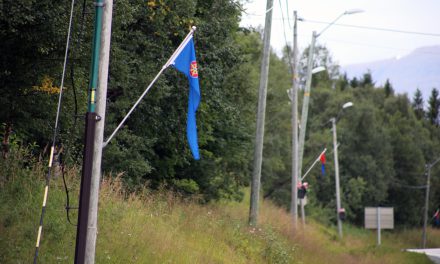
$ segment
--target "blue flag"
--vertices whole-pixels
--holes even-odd
[[[187,139],[194,159],[198,160],[200,159],[198,145],[197,134],[196,117],[196,113],[198,106],[200,102],[200,94],[197,65],[195,53],[194,44],[192,35],[189,40],[186,44],[182,49],[179,55],[175,58],[174,63],[174,67],[178,70],[186,75],[189,81],[189,99],[188,103],[187,124]]]

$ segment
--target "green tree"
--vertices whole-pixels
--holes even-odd
[[[388,196],[387,203],[393,205],[396,209],[396,217],[405,219],[405,225],[415,225],[419,223],[419,214],[416,209],[418,205],[423,199],[423,193],[420,192],[408,193],[408,189],[403,187],[408,186],[423,185],[423,179],[419,176],[423,173],[426,153],[427,155],[427,145],[429,141],[429,135],[423,127],[423,124],[416,118],[409,101],[406,96],[397,96],[387,100],[385,110],[388,116],[390,138],[393,149],[393,157],[394,169],[396,177],[392,181],[388,190]]]
[[[234,1],[139,1],[124,1],[116,5],[110,73],[107,134],[111,131],[122,118],[136,99],[186,35],[191,25],[198,26],[194,37],[199,68],[199,76],[202,100],[197,113],[199,144],[202,159],[194,162],[188,148],[185,136],[188,83],[184,76],[171,68],[167,70],[127,122],[123,130],[107,148],[104,158],[104,170],[127,171],[126,179],[134,188],[140,183],[148,181],[153,188],[163,185],[188,193],[201,194],[206,200],[222,198],[241,198],[240,187],[246,182],[250,159],[251,129],[253,122],[249,117],[249,113],[254,107],[253,81],[247,81],[253,70],[246,61],[256,53],[260,44],[252,33],[248,34],[238,29],[240,6]],[[254,45],[251,51],[249,45]]]
[[[433,88],[431,92],[431,94],[428,100],[428,104],[427,117],[431,124],[439,126],[438,125],[438,119],[440,103],[439,93],[437,89],[435,88]]]
[[[325,67],[326,71],[322,71],[322,72],[312,75],[312,86],[315,87],[320,83],[324,85],[332,80],[339,78],[339,65],[335,63],[328,48],[322,45],[318,45],[314,47],[313,62],[312,69],[320,66]],[[302,82],[305,83],[306,74],[307,70],[307,64],[309,51],[310,47],[306,47],[303,51],[299,61],[299,72],[302,77]]]
[[[415,93],[414,94],[413,99],[412,106],[415,112],[417,118],[420,119],[424,118],[425,116],[424,106],[424,102],[422,94],[419,88],[417,88]]]
[[[0,51],[0,103],[2,107],[0,113],[0,124],[6,124],[6,129],[11,128],[14,135],[23,144],[34,143],[42,149],[51,141],[58,98],[60,90],[60,79],[63,63],[70,10],[70,3],[62,2],[27,0],[21,0],[15,1],[5,0],[0,3]],[[85,97],[85,91],[75,91],[73,85],[85,87],[84,65],[88,65],[90,60],[84,61],[85,52],[76,52],[75,65],[76,77],[66,75],[65,91],[59,128],[62,135],[59,141],[77,143],[79,139],[77,129],[82,126],[74,126],[74,101],[72,97],[75,92],[78,100]],[[79,26],[74,26],[72,30],[71,43],[77,43],[80,38],[87,34],[79,35]],[[86,32],[91,28],[87,18],[82,26]],[[75,5],[76,14],[80,13],[81,6]],[[70,152],[77,149],[73,147]]]
[[[344,91],[349,85],[349,81],[347,75],[347,74],[345,71],[344,74],[341,75],[338,80],[337,85],[341,91]]]
[[[357,77],[353,77],[354,78],[350,81],[350,85],[352,88],[356,88],[359,87],[359,79],[358,81]]]
[[[360,82],[360,85],[363,87],[370,86],[374,86],[374,84],[371,72],[369,69],[366,73],[364,73],[362,78]]]
[[[288,64],[272,53],[270,63],[266,115],[264,144],[262,174],[262,184],[265,196],[287,207],[289,203],[290,189],[291,147],[291,126],[290,124],[291,110],[290,102],[286,92],[287,89],[291,88],[291,72]]]
[[[384,86],[385,96],[388,97],[389,97],[389,96],[394,94],[394,90],[389,80],[390,79],[387,79]]]

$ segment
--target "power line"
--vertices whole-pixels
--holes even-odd
[[[376,45],[367,43],[357,42],[349,41],[345,40],[328,38],[327,36],[325,37],[326,41],[342,43],[349,44],[347,45],[361,46],[368,47],[385,49],[398,51],[411,52],[415,50],[413,49],[405,49],[387,46]],[[440,55],[440,53],[438,52],[433,52],[421,51],[419,52],[425,54]],[[307,37],[307,38],[311,36],[310,34],[299,34],[299,36],[303,37]]]
[[[429,36],[440,37],[440,34],[434,33],[430,33],[414,31],[409,31],[397,29],[383,28],[378,27],[362,26],[358,25],[340,24],[336,23],[332,25],[337,26],[355,28],[370,30],[381,31],[397,33],[409,34],[418,35]],[[302,19],[299,21],[305,22],[319,24],[330,24],[330,22],[319,21],[315,20]]]
[[[288,25],[289,25],[289,29],[293,29],[292,28],[290,21],[291,21],[290,16],[288,1],[289,0],[286,0],[287,17]],[[284,19],[283,20],[284,22]]]
[[[426,189],[427,185],[408,185],[395,180],[391,182],[393,183],[392,184],[399,186],[403,188],[412,189]]]
[[[353,25],[336,23],[332,25],[337,26],[355,28],[370,30],[381,31],[397,33],[407,34],[420,35],[427,36],[440,37],[440,33],[433,33],[414,31],[410,31],[398,29],[384,28],[378,27],[374,27],[358,25]],[[303,22],[319,24],[330,24],[330,22],[306,19],[302,19],[299,21]],[[263,15],[258,14],[246,13],[247,16],[256,17],[262,17]],[[284,18],[278,18],[273,18],[273,20],[284,20]]]
[[[282,21],[283,28],[283,32],[285,43],[285,45],[287,49],[287,54],[289,59],[288,60],[289,63],[291,68],[293,68],[293,66],[290,57],[291,59],[290,53],[290,49],[288,48],[288,44],[286,34],[286,30],[284,20],[284,14],[283,9],[281,4],[281,0],[279,0],[280,9],[283,20]]]
[[[413,49],[404,49],[386,46],[375,45],[363,43],[347,41],[343,40],[331,39],[325,39],[332,42],[336,42],[343,43],[351,45],[360,46],[370,47],[377,48],[392,50],[399,51],[411,52],[415,50]],[[427,54],[436,55],[440,55],[440,53],[438,52],[420,51],[420,53]]]

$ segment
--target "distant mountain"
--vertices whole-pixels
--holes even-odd
[[[411,53],[403,57],[383,60],[367,63],[348,65],[342,67],[342,72],[345,71],[350,79],[354,77],[361,78],[369,69],[372,74],[373,80],[377,86],[383,85],[387,79],[389,79],[396,93],[407,93],[411,100],[416,89],[419,88],[422,92],[425,102],[429,97],[433,87],[440,89],[440,45],[433,46],[418,48]]]

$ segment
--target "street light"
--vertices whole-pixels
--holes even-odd
[[[309,49],[307,69],[307,73],[306,86],[304,91],[304,95],[302,109],[300,131],[299,135],[298,152],[298,175],[301,179],[302,164],[304,151],[304,145],[306,130],[308,114],[308,109],[310,97],[311,82],[313,62],[313,55],[315,43],[318,36],[319,36],[332,25],[344,15],[349,15],[359,13],[364,11],[360,9],[352,9],[344,12],[335,19],[328,25],[318,34],[313,30],[311,43]],[[303,205],[301,205],[302,213],[304,210]],[[304,21],[304,19],[299,19],[300,21]]]
[[[325,70],[325,67],[321,66],[319,66],[317,67],[312,70],[312,74],[315,74],[321,72]]]
[[[364,10],[360,9],[352,9],[348,10],[344,12],[346,16],[347,15],[359,13],[365,12]]]
[[[326,70],[326,68],[322,66],[317,66],[319,67],[315,67],[312,71],[312,74],[315,74]],[[290,101],[294,100],[293,99],[293,89],[291,88],[289,89],[286,90],[286,91],[288,95]]]
[[[353,104],[352,102],[346,102],[342,107],[337,116],[330,119],[331,124],[332,122],[333,138],[334,155],[335,171],[335,181],[336,195],[337,217],[337,221],[339,237],[342,238],[342,222],[340,218],[341,208],[340,190],[339,175],[338,151],[336,123],[337,122],[339,117],[343,110],[354,105]]]
[[[293,219],[295,228],[297,224],[297,208],[298,204],[297,189],[297,184],[298,180],[301,184],[301,175],[296,175],[298,172],[298,129],[297,106],[297,69],[295,64],[294,66],[294,77],[293,88],[287,90],[288,96],[291,102],[292,112],[291,125],[292,123],[292,183],[291,208],[291,212]],[[326,70],[324,66],[318,66],[312,70],[312,75],[320,72]],[[305,224],[304,207],[301,200],[301,210],[302,223]],[[294,63],[297,64],[295,59]]]
[[[364,10],[360,9],[349,9],[351,10],[347,10],[341,14],[335,19],[324,28],[325,29],[321,30],[322,31],[315,36],[318,37],[326,30],[331,26],[335,24],[335,22],[341,18],[342,16],[347,15],[355,14],[364,12]],[[301,20],[304,21],[304,20],[305,19]]]
[[[342,109],[349,108],[347,107],[352,107],[353,105],[353,103],[352,102],[349,102],[345,103],[342,107]]]

